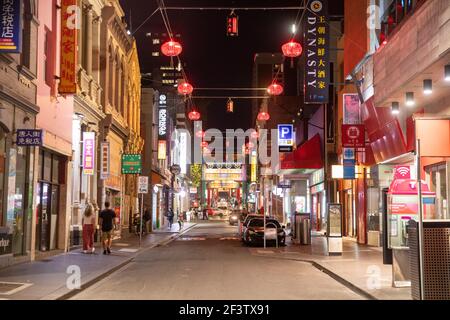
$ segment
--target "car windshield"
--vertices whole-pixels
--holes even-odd
[[[254,219],[252,219],[249,223],[249,227],[264,227],[264,219],[258,218]],[[278,221],[269,219],[267,220],[266,221],[266,226],[269,228],[273,228],[274,226],[274,224],[277,228],[281,228],[281,227]]]

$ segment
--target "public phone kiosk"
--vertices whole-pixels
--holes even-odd
[[[409,246],[408,225],[411,220],[420,221],[419,214],[418,186],[416,180],[394,180],[391,185],[387,196],[388,200],[387,211],[387,220],[388,248],[392,250],[393,258],[393,287],[411,287],[411,276],[409,260]],[[422,182],[422,186],[423,220],[434,219],[436,194],[430,190],[426,182]]]
[[[417,180],[396,180],[391,183],[388,195],[388,230],[389,234],[388,241],[388,245],[389,249],[400,247],[408,247],[408,235],[407,230],[408,222],[411,220],[419,221],[418,194]],[[435,215],[435,210],[436,194],[430,190],[427,184],[423,180],[422,185],[423,211],[423,220],[434,219]]]

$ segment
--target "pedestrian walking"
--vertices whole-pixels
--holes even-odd
[[[149,229],[150,231],[149,224],[151,219],[151,215],[150,211],[148,207],[145,208],[143,219],[144,217],[144,233],[148,233]]]
[[[178,218],[179,230],[181,231],[184,226],[184,214],[186,213],[178,213]]]
[[[171,207],[168,211],[167,216],[169,224],[169,229],[171,229],[173,224],[174,218],[174,213]]]
[[[82,220],[83,230],[83,253],[85,254],[90,253],[94,253],[95,252],[94,241],[95,224],[96,220],[95,218],[94,209],[92,205],[88,204],[85,209]]]
[[[111,254],[112,240],[113,232],[116,228],[116,216],[114,211],[110,207],[110,203],[105,201],[105,209],[100,212],[99,219],[99,223],[101,227],[102,232],[103,254]]]

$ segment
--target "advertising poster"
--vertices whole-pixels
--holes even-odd
[[[344,103],[343,102],[344,110],[344,117],[343,122],[345,125],[349,125],[360,124],[361,122],[361,105],[360,100],[358,94],[345,94],[343,95]]]
[[[329,230],[328,231],[328,236],[331,237],[342,237],[342,205],[340,204],[329,204],[328,207],[328,222],[329,220],[328,226]]]
[[[0,0],[0,53],[21,53],[22,47],[22,41],[21,37],[22,33],[22,13],[21,15],[22,0]]]

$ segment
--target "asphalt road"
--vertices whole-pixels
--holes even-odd
[[[87,300],[223,300],[347,300],[361,299],[363,298],[309,264],[297,261],[281,260],[265,257],[258,253],[258,249],[248,249],[236,238],[237,228],[222,222],[210,222],[200,224],[177,240],[166,245],[149,250],[140,254],[133,262],[72,298]]]

